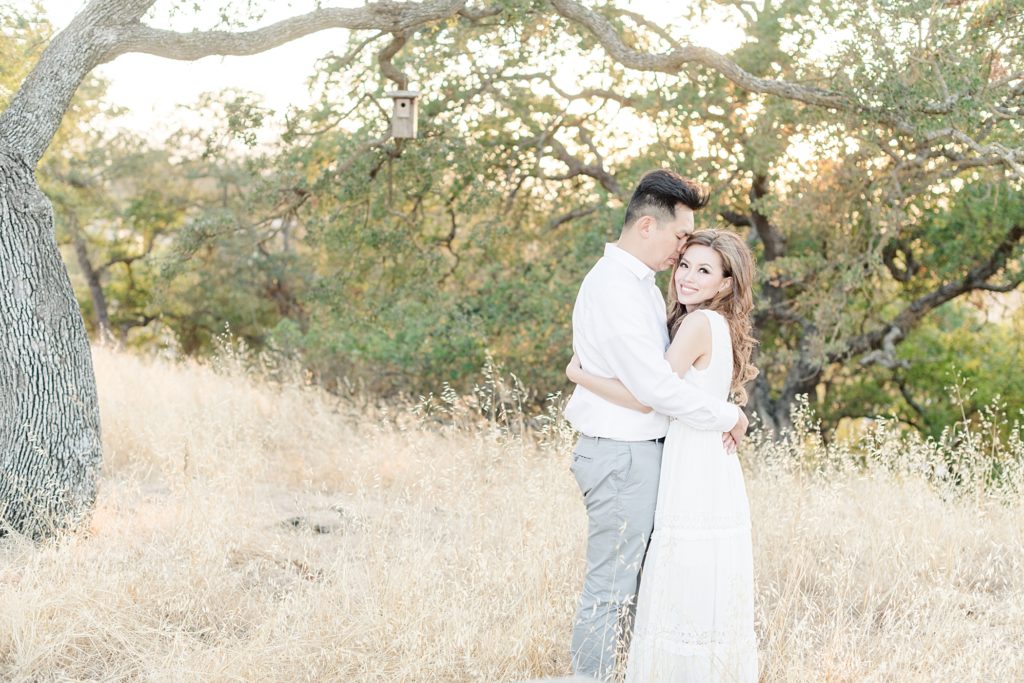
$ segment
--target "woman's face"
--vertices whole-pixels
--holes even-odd
[[[698,306],[710,300],[720,292],[731,286],[731,278],[725,276],[721,256],[713,249],[704,245],[694,244],[685,248],[675,273],[674,284],[678,301],[689,308]]]

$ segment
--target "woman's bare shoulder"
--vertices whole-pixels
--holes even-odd
[[[709,318],[702,309],[690,313],[683,317],[676,334],[677,338],[683,335],[695,339],[710,338],[711,334],[711,324]]]

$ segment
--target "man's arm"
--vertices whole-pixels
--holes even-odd
[[[653,409],[639,402],[634,395],[630,393],[623,383],[617,379],[600,377],[590,373],[583,369],[578,356],[574,353],[566,369],[566,376],[570,381],[583,387],[610,402],[623,407],[643,413],[651,413]]]
[[[613,373],[642,404],[649,406],[659,413],[673,417],[696,429],[730,432],[741,420],[741,412],[737,406],[715,398],[686,382],[673,371],[657,343],[652,344],[639,334],[610,337],[605,349],[605,357]]]
[[[595,306],[593,310],[599,319],[595,328],[604,331],[600,344],[603,357],[612,375],[621,381],[640,402],[665,415],[677,418],[689,426],[699,429],[728,432],[741,422],[740,411],[736,406],[713,397],[689,384],[673,371],[665,356],[661,338],[650,333],[652,322],[649,318],[649,310],[633,301],[624,292],[616,292],[604,298],[601,306]]]

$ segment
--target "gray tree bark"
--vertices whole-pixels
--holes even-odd
[[[100,423],[95,382],[88,340],[80,311],[54,237],[52,205],[37,186],[33,171],[24,159],[0,150],[0,364],[0,518],[3,524],[0,535],[11,529],[37,539],[77,525],[92,509],[101,459]]]
[[[194,60],[209,55],[251,55],[329,27],[378,31],[399,41],[423,26],[454,19],[476,22],[504,11],[501,5],[470,9],[467,0],[379,1],[357,8],[323,8],[248,32],[200,31],[181,33],[147,27],[141,19],[156,0],[92,0],[50,44],[0,117],[0,468],[0,525],[36,537],[74,526],[85,518],[95,498],[101,456],[96,387],[84,325],[55,242],[52,207],[39,189],[33,171],[58,128],[76,90],[93,67],[128,52],[143,52],[173,59]],[[631,69],[676,73],[690,63],[717,71],[741,88],[810,104],[865,114],[911,136],[916,131],[891,113],[866,107],[845,94],[780,80],[756,78],[725,57],[708,49],[675,44],[667,54],[644,53],[628,45],[605,17],[573,0],[548,0],[555,13],[589,31],[617,62]],[[1006,255],[1002,250],[964,279],[918,300],[893,323],[907,326],[937,301],[946,300],[961,288],[1003,288],[989,283],[991,267],[1005,263]],[[1003,163],[1020,178],[1019,152],[992,145],[982,147],[956,130],[944,129],[925,135],[927,145],[952,137],[967,145],[977,158],[948,157],[972,166]],[[848,350],[852,354],[873,347],[886,332],[869,332]],[[804,372],[783,400],[810,382]],[[595,177],[613,193],[617,190],[607,174]],[[387,75],[390,56],[385,50],[381,69]],[[1014,244],[1022,239],[1019,229],[1007,237]],[[771,227],[765,222],[754,226],[763,231]],[[784,250],[784,239],[771,245]]]
[[[55,134],[77,88],[92,68],[125,52],[139,51],[187,61],[214,54],[254,54],[325,28],[374,29],[397,33],[457,15],[479,18],[464,8],[467,0],[430,0],[420,3],[381,2],[354,9],[322,9],[253,31],[236,33],[213,31],[182,34],[148,28],[140,20],[156,0],[93,0],[52,41],[0,117],[0,536],[14,531],[38,540],[78,526],[88,517],[95,500],[102,456],[97,390],[85,325],[56,243],[53,207],[39,188],[33,171]]]
[[[114,45],[114,37],[102,24],[117,13],[113,2],[95,1],[88,6],[50,44],[0,118],[0,352],[4,361],[0,365],[0,520],[4,528],[38,539],[77,526],[87,517],[94,503],[101,460],[100,422],[94,372],[84,323],[56,242],[52,205],[40,190],[34,174],[35,167],[58,128],[73,95],[83,79]]]

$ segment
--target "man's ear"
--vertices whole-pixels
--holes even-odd
[[[643,238],[648,238],[651,232],[655,227],[654,218],[648,215],[644,215],[639,218],[634,225],[634,227]]]

